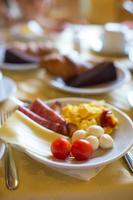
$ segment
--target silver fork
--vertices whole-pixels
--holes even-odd
[[[19,182],[18,174],[14,158],[11,145],[5,142],[4,142],[6,147],[5,154],[4,162],[5,174],[5,179],[6,185],[9,190],[13,190],[17,189]],[[11,114],[11,112],[7,112],[9,111],[5,112],[0,112],[0,124],[3,125]]]
[[[133,173],[133,149],[130,150],[126,153],[124,157],[127,164],[131,172]]]

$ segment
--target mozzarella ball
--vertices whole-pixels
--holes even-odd
[[[111,136],[107,134],[105,134],[101,136],[99,140],[100,144],[100,147],[103,149],[108,149],[113,147],[113,140]]]
[[[92,135],[98,137],[99,138],[104,134],[104,130],[101,126],[97,125],[92,125],[94,126],[90,126],[87,131],[88,136],[89,135]]]
[[[86,136],[86,131],[84,130],[78,130],[74,132],[72,136],[72,142],[73,142],[78,139],[84,139]]]
[[[94,151],[98,149],[99,145],[99,139],[95,136],[89,136],[85,139],[90,142],[92,146]]]

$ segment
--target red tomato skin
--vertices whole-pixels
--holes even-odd
[[[71,152],[73,156],[74,156],[77,161],[83,161],[88,160],[91,156],[93,152],[93,150],[92,146],[89,141],[88,141],[84,139],[77,139],[72,145]]]
[[[51,145],[51,151],[54,157],[61,160],[65,160],[70,154],[71,150],[71,144],[67,139],[63,138],[59,138],[55,140],[54,140]]]

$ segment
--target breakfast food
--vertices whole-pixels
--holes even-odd
[[[51,44],[47,43],[31,42],[27,43],[19,42],[16,42],[9,44],[5,52],[5,56],[4,61],[6,63],[20,63],[18,64],[25,63],[38,63],[40,59],[41,56],[45,56],[54,52],[57,52],[57,48],[56,50]]]
[[[99,143],[100,143],[97,137],[92,135],[89,136],[85,139],[90,142],[94,151],[96,151],[99,147]]]
[[[52,110],[54,109],[52,109],[48,106],[42,101],[39,99],[37,99],[31,104],[30,109],[32,111],[38,115],[48,120],[50,120],[55,123],[58,123],[64,125],[66,124],[65,120],[57,113]]]
[[[61,160],[65,160],[70,154],[71,150],[71,144],[67,139],[63,138],[59,138],[55,140],[54,140],[51,145],[51,150],[54,157]]]
[[[64,125],[63,127],[60,123],[56,123],[51,120],[47,120],[46,118],[43,118],[30,110],[24,107],[19,107],[19,111],[23,113],[39,124],[45,127],[46,128],[47,128],[56,132],[59,133],[66,135],[67,134],[67,130],[66,129]]]
[[[87,129],[87,133],[88,135],[92,135],[98,138],[99,138],[104,134],[104,130],[101,126],[97,125],[93,125],[91,126]]]
[[[58,77],[62,78],[65,84],[72,87],[85,87],[105,83],[116,80],[117,78],[117,72],[116,67],[113,62],[109,61],[104,61],[100,63],[96,63],[88,61],[83,60],[80,56],[71,54],[67,55],[62,55],[58,53],[50,54],[48,56],[44,56],[41,60],[40,63],[40,67],[44,68],[48,73],[56,77]]]
[[[39,61],[40,60],[36,57],[31,56],[33,55],[28,55],[23,52],[19,51],[15,49],[6,49],[4,57],[4,63],[14,63],[19,64],[38,63]]]
[[[30,42],[26,43],[18,42],[13,42],[15,43],[11,43],[8,47],[10,49],[16,50],[27,54],[30,55],[37,57],[45,56],[46,55],[50,54],[54,52],[57,52],[57,49],[54,48],[53,45],[49,44],[51,43],[41,42]]]
[[[67,123],[71,123],[77,126],[77,130],[85,130],[92,133],[93,131],[93,135],[98,136],[102,135],[103,133],[103,128],[106,133],[111,134],[117,126],[118,124],[118,120],[112,111],[112,110],[105,106],[101,103],[89,102],[91,103],[82,103],[78,105],[71,105],[69,104],[63,107],[61,113],[63,117],[67,122]],[[98,126],[93,126],[95,125],[100,125]],[[107,113],[109,114],[104,114]],[[90,135],[89,132],[88,134]],[[91,126],[93,127],[90,127]]]
[[[72,146],[71,152],[74,157],[77,161],[83,161],[88,160],[91,156],[93,152],[93,148],[90,142],[84,139],[79,139],[75,141]]]
[[[82,139],[86,138],[86,131],[84,130],[78,130],[74,132],[73,133],[72,138],[72,142],[73,142],[78,139]]]
[[[50,105],[51,106],[47,105],[39,99],[37,99],[31,104],[30,108],[19,107],[19,111],[23,113],[33,120],[37,123],[43,126],[47,130],[49,129],[53,131],[62,135],[62,136],[52,141],[51,146],[51,150],[53,157],[60,160],[64,160],[70,157],[74,158],[78,161],[84,161],[90,159],[94,151],[96,151],[100,148],[104,149],[108,149],[113,148],[113,138],[108,134],[112,134],[117,127],[118,123],[118,119],[117,118],[110,108],[106,106],[102,103],[94,102],[86,103],[82,103],[75,105],[70,104],[62,105],[58,102],[56,102]],[[64,139],[63,135],[69,136]]]
[[[101,63],[96,65],[91,69],[88,70],[83,73],[82,73],[78,76],[73,77],[70,79],[66,81],[66,84],[73,87],[82,87],[91,86],[99,84],[108,82],[113,81],[117,79],[117,75],[116,68],[113,62],[103,62]]]
[[[62,55],[58,53],[59,54],[55,53],[57,54],[51,54],[47,56],[43,57],[40,63],[40,67],[44,68],[46,71],[55,76],[63,78],[65,80],[67,80],[75,76],[77,76],[82,73],[86,71],[93,66],[92,65],[91,63],[88,63],[80,59],[76,56],[76,60],[74,55]]]
[[[113,140],[111,136],[107,134],[105,134],[101,136],[99,141],[100,143],[100,147],[104,149],[108,149],[113,147]]]

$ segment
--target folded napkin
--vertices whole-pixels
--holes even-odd
[[[48,130],[38,124],[25,115],[19,111],[15,111],[12,115],[7,121],[0,129],[0,138],[9,143],[16,145],[24,150],[26,149],[27,150],[39,155],[39,157],[49,157],[51,156],[51,152],[50,147],[52,141],[59,137],[63,137],[68,138],[65,136],[63,136],[50,130]],[[103,167],[98,168],[71,170],[73,169],[65,169],[55,168],[54,166],[54,169],[60,172],[74,177],[80,179],[85,180],[89,180],[98,174],[103,168]]]

